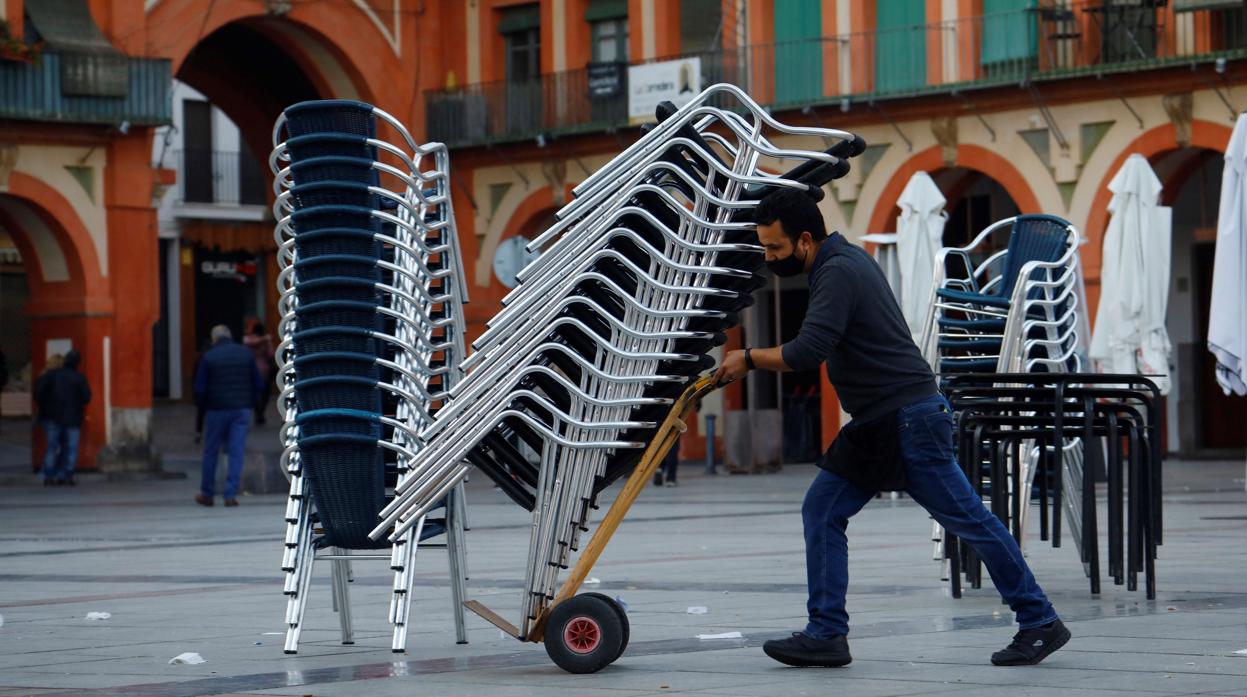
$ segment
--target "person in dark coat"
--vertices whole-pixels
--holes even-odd
[[[232,334],[225,325],[216,325],[211,331],[212,346],[200,359],[194,382],[195,399],[205,412],[201,489],[195,500],[199,505],[213,506],[217,463],[222,446],[226,445],[228,454],[228,473],[223,494],[225,506],[236,506],[242,471],[245,445],[251,422],[252,413],[262,389],[262,379],[250,350],[232,340]]]
[[[257,368],[262,376],[262,388],[257,400],[255,408],[255,425],[264,425],[266,421],[266,411],[271,395],[272,382],[275,371],[275,350],[272,336],[266,332],[265,326],[257,321],[243,339],[243,344],[252,352]]]
[[[74,485],[74,476],[79,450],[80,435],[85,408],[92,396],[87,380],[78,370],[81,360],[80,352],[71,349],[65,356],[63,365],[46,372],[35,382],[34,397],[39,409],[40,420],[45,430],[47,443],[42,473],[44,485]]]

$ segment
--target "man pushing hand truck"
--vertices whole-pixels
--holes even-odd
[[[852,661],[847,642],[848,522],[879,491],[904,491],[927,510],[940,525],[970,545],[986,565],[996,587],[1015,614],[1020,629],[1008,646],[990,656],[994,666],[1035,665],[1065,644],[1071,636],[1034,577],[1013,537],[976,494],[958,463],[954,451],[951,410],[913,339],[881,268],[863,249],[847,241],[838,231],[828,236],[813,193],[784,189],[762,199],[754,214],[768,267],[778,276],[808,275],[810,290],[809,308],[797,338],[781,346],[728,351],[714,378],[719,385],[735,381],[754,369],[782,372],[813,369],[825,361],[828,378],[852,421],[842,429],[820,463],[821,470],[809,488],[802,507],[808,584],[808,624],[789,638],[765,642],[764,653],[782,663],[795,666],[844,666]]]

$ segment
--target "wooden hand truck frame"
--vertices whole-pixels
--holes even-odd
[[[703,376],[683,392],[655,433],[638,464],[627,480],[568,574],[551,603],[540,613],[527,636],[522,636],[518,628],[476,600],[465,601],[464,606],[519,641],[545,643],[547,652],[555,663],[569,672],[580,673],[595,672],[618,659],[626,647],[629,633],[627,616],[621,607],[607,596],[596,593],[577,594],[592,568],[637,498],[680,435],[687,430],[685,419],[694,412],[700,400],[718,387],[711,376]]]

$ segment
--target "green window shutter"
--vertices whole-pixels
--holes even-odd
[[[889,0],[876,4],[875,61],[875,93],[891,93],[901,92],[926,85],[926,33],[925,0]]]
[[[1173,9],[1175,13],[1205,10],[1228,9],[1240,8],[1244,6],[1243,0],[1173,0]]]
[[[614,19],[626,18],[628,14],[627,9],[627,0],[591,0],[585,14],[585,21],[592,22]]]
[[[775,50],[775,82],[774,99],[777,104],[789,104],[813,101],[822,97],[822,68],[821,9],[819,0],[786,0],[775,3],[774,28]]]
[[[983,12],[981,62],[984,66],[998,66],[1002,64],[1019,64],[1031,60],[1037,53],[1037,26],[1034,0],[983,0]]]
[[[540,28],[540,4],[532,4],[509,7],[502,10],[498,30],[499,34],[505,34],[532,29]]]

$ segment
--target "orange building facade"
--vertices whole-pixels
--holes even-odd
[[[1083,256],[1092,309],[1098,294],[1100,246],[1107,223],[1108,182],[1129,153],[1146,154],[1165,184],[1165,203],[1175,206],[1175,264],[1171,313],[1182,372],[1169,407],[1171,451],[1241,448],[1234,435],[1204,425],[1206,415],[1242,409],[1207,392],[1201,369],[1198,313],[1210,224],[1214,228],[1219,156],[1237,111],[1247,108],[1247,16],[1223,3],[1188,0],[1168,3],[996,0],[515,0],[82,0],[93,22],[119,56],[167,65],[165,75],[195,88],[231,118],[249,149],[265,159],[273,122],[284,106],[307,98],[354,98],[373,103],[408,124],[414,136],[451,145],[459,231],[471,289],[470,324],[478,332],[508,290],[496,272],[500,250],[511,237],[532,237],[547,225],[574,185],[636,138],[626,114],[627,66],[696,56],[702,85],[723,80],[739,83],[784,121],[854,130],[871,144],[849,176],[832,184],[822,206],[830,226],[853,238],[894,229],[899,193],[913,172],[930,171],[949,202],[948,245],[988,221],[1017,212],[1050,212],[1072,221],[1087,237]],[[163,118],[79,120],[0,112],[0,226],[20,254],[29,292],[22,321],[34,375],[55,349],[78,347],[95,393],[84,432],[83,465],[122,468],[148,457],[153,384],[152,327],[161,317],[155,202],[177,180],[174,170],[152,164],[153,130],[169,120],[166,104]],[[800,395],[817,420],[817,445],[829,443],[844,416],[824,378],[735,387],[714,406],[722,433],[741,430],[740,414],[786,410]],[[772,343],[800,323],[783,310],[804,303],[799,285],[764,290],[748,337],[737,331],[728,346]],[[196,244],[270,254],[267,220],[244,230],[209,222],[195,227]],[[34,0],[0,0],[10,34],[40,38],[26,30]],[[703,457],[707,446],[700,419],[681,444],[684,457]],[[589,95],[590,65],[596,76],[623,82],[607,97]],[[178,345],[186,378],[198,341],[187,337]],[[183,316],[196,311],[183,295]]]

